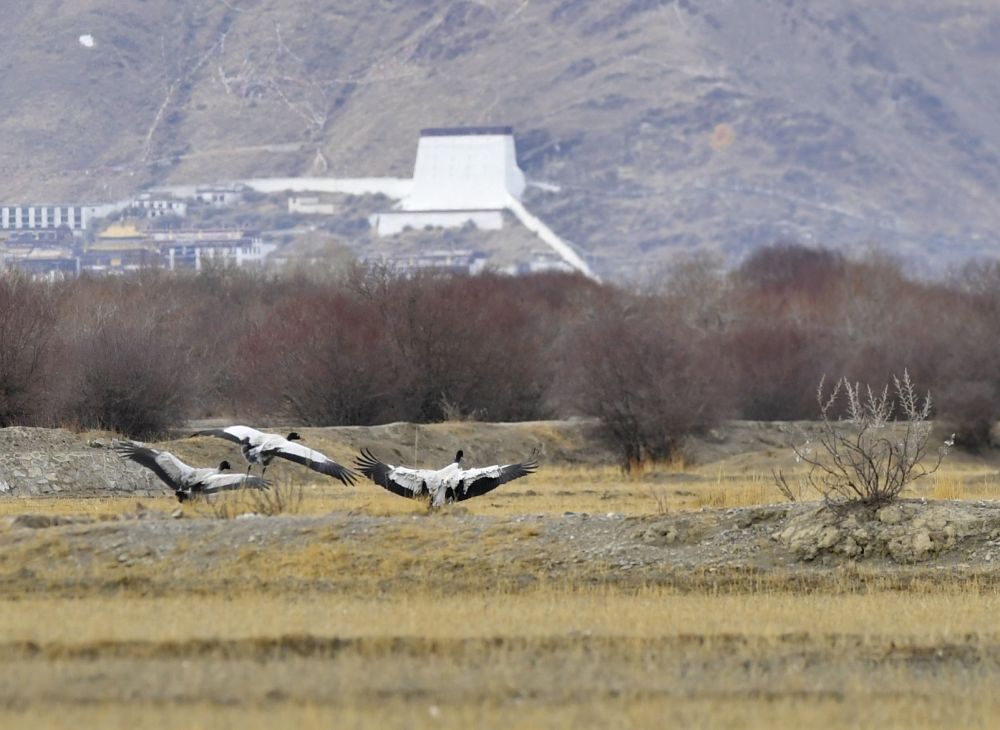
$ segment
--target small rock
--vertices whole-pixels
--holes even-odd
[[[925,530],[921,530],[914,535],[912,544],[915,557],[922,558],[934,550],[934,544],[929,533]]]
[[[902,509],[896,505],[889,505],[878,510],[876,514],[878,520],[884,524],[893,525],[902,522],[904,517]]]
[[[816,544],[819,549],[828,549],[832,547],[837,543],[841,536],[841,531],[837,528],[833,526],[827,526],[822,529]]]

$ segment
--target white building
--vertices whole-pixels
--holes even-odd
[[[0,206],[0,229],[11,230],[53,229],[65,226],[74,232],[89,229],[92,220],[105,217],[112,213],[121,211],[128,207],[129,201],[95,205],[52,205],[40,204]]]
[[[393,235],[408,228],[419,229],[430,227],[452,228],[471,223],[484,230],[498,230],[503,226],[502,211],[508,207],[510,197],[520,200],[525,187],[525,177],[517,164],[512,127],[425,128],[420,134],[411,191],[396,205],[394,210],[372,216],[371,223],[379,235]]]
[[[57,228],[64,225],[72,230],[83,230],[87,228],[94,211],[94,207],[86,206],[24,205],[0,206],[0,228],[7,230],[29,230],[36,229]]]
[[[154,196],[150,193],[142,193],[132,201],[132,208],[142,210],[146,217],[153,218],[167,216],[185,217],[187,213],[187,205],[185,201],[166,196],[160,197]]]
[[[288,212],[293,213],[315,215],[334,215],[337,211],[337,207],[332,203],[326,202],[322,202],[318,196],[299,196],[293,195],[288,198]]]
[[[240,204],[243,200],[245,188],[247,187],[240,183],[234,183],[230,184],[225,184],[197,186],[195,192],[194,197],[201,202],[207,203],[215,207],[225,207]]]

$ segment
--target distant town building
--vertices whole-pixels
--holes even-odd
[[[211,204],[216,207],[225,207],[238,204],[243,201],[246,186],[239,183],[226,184],[198,186],[195,189],[194,198],[202,202]]]
[[[56,229],[18,231],[10,234],[2,247],[2,258],[5,267],[16,268],[39,278],[53,279],[68,276],[74,276],[79,273],[79,263],[74,251],[76,240],[68,228],[62,226]]]
[[[187,214],[187,202],[172,197],[160,196],[155,196],[150,193],[142,193],[132,201],[131,209],[142,212],[147,218],[153,218],[165,216],[174,216],[184,218]]]
[[[333,203],[325,202],[321,202],[319,196],[301,196],[291,195],[288,200],[288,212],[292,213],[316,215],[332,215],[337,212],[337,208]]]
[[[240,266],[261,264],[277,248],[276,244],[264,242],[257,233],[234,229],[141,230],[133,225],[114,224],[105,229],[91,242],[85,243],[66,230],[20,233],[9,237],[3,249],[4,266],[27,271],[37,276],[51,278],[82,273],[103,274],[119,274],[150,267],[157,267],[172,270],[200,270],[210,261]]]
[[[92,208],[80,206],[22,205],[0,207],[0,228],[7,230],[15,230],[57,228],[61,226],[65,226],[72,230],[83,230],[87,228],[92,214]]]
[[[6,235],[6,245],[8,249],[24,247],[70,247],[75,245],[75,238],[72,231],[64,225],[54,229],[39,229],[15,231]]]
[[[277,244],[264,242],[259,234],[236,229],[213,230],[192,229],[184,230],[151,231],[151,239],[158,247],[164,267],[171,270],[185,269],[200,270],[205,262],[231,263],[238,266],[262,264],[268,256],[278,248]]]
[[[64,226],[74,231],[82,231],[88,229],[92,221],[127,208],[130,202],[124,202],[96,205],[55,205],[41,204],[0,206],[0,230],[51,229]]]
[[[401,274],[408,275],[427,269],[466,274],[477,274],[482,272],[488,263],[489,257],[485,252],[466,250],[432,250],[413,254],[402,254],[390,256],[372,257],[364,259],[363,263],[384,265]]]
[[[529,259],[516,265],[508,273],[529,274],[547,272],[555,272],[572,273],[577,270],[552,250],[537,250],[531,252]]]
[[[92,243],[86,245],[79,254],[80,264],[80,271],[98,274],[121,273],[158,265],[159,261],[158,250],[147,239],[145,233],[131,225],[116,225],[110,226],[100,233]]]

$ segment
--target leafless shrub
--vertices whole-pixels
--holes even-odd
[[[402,364],[396,359],[374,311],[342,292],[333,291],[298,297],[275,309],[245,335],[239,346],[238,367],[243,391],[252,406],[266,413],[274,413],[306,425],[354,425],[402,419],[394,397],[400,382],[399,371]]]
[[[732,361],[740,363],[733,373],[734,383],[733,395],[736,410],[742,418],[761,421],[792,420],[805,417],[812,408],[811,390],[822,362],[829,362],[837,357],[837,348],[833,347],[829,333],[791,321],[761,316],[735,325],[729,330],[726,342],[726,351]]]
[[[817,390],[821,419],[817,442],[794,447],[797,459],[810,466],[805,481],[828,501],[855,501],[875,505],[892,502],[910,482],[936,472],[953,442],[948,439],[933,456],[929,453],[931,400],[929,392],[922,400],[917,394],[908,372],[904,370],[902,380],[893,375],[893,399],[888,384],[880,392],[843,378],[836,383],[829,394],[825,394],[823,379]],[[793,491],[779,472],[777,485],[787,497]],[[837,408],[843,408],[843,417],[835,418]]]
[[[243,515],[274,516],[282,514],[296,514],[300,512],[304,499],[304,488],[300,485],[283,482],[275,482],[265,489],[248,488],[223,492],[213,495],[197,497],[191,503],[195,513],[200,516],[223,520],[234,519]]]
[[[807,479],[800,479],[797,484],[793,485],[789,483],[788,479],[780,469],[776,470],[772,469],[772,476],[779,491],[786,500],[790,502],[794,502],[801,498],[805,490],[806,483]]]
[[[184,324],[170,304],[136,303],[136,298],[122,302],[99,301],[86,308],[80,308],[81,300],[75,301],[77,313],[65,319],[61,345],[64,360],[59,364],[61,417],[82,427],[111,430],[142,440],[153,439],[184,419],[201,385],[200,378],[206,353],[195,350],[186,337]]]
[[[221,520],[233,519],[241,514],[245,514],[247,510],[243,509],[242,504],[235,492],[223,492],[219,494],[195,498],[189,502],[194,513],[200,517]]]
[[[470,412],[464,411],[461,406],[448,400],[447,396],[442,394],[441,401],[441,409],[443,420],[447,422],[475,421],[482,419],[482,412],[478,410],[474,410]]]
[[[395,398],[409,420],[424,422],[445,420],[442,405],[447,402],[463,413],[478,412],[493,420],[528,420],[541,417],[546,379],[544,349],[551,336],[541,327],[548,322],[545,299],[527,296],[531,279],[521,281],[491,274],[474,277],[426,274],[408,279],[384,279],[368,293],[370,303],[376,308],[392,348],[394,360],[400,365]]]
[[[281,514],[295,514],[300,513],[305,494],[303,486],[279,481],[271,484],[270,488],[261,490],[255,489],[242,490],[244,500],[251,512],[264,516],[273,516]]]
[[[669,503],[669,497],[666,491],[662,489],[657,489],[654,485],[649,485],[648,489],[650,496],[654,502],[657,515],[665,515],[670,512]]]
[[[42,414],[46,394],[45,371],[50,362],[51,348],[57,320],[57,291],[53,285],[32,281],[14,270],[0,275],[0,427],[37,420]]]
[[[620,314],[612,313],[582,327],[565,358],[571,365],[574,400],[582,411],[600,418],[609,442],[618,450],[623,469],[628,473],[652,461],[664,461],[676,455],[684,437],[707,429],[717,423],[728,403],[725,392],[727,382],[714,338],[700,334],[654,306]]]

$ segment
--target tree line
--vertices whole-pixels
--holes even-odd
[[[738,269],[725,270],[710,258],[692,258],[666,271],[657,285],[641,291],[597,283],[576,275],[549,273],[520,277],[426,273],[405,277],[383,269],[355,269],[334,277],[220,268],[193,275],[150,270],[132,276],[40,282],[13,271],[0,275],[0,425],[36,425],[110,429],[140,439],[153,438],[193,417],[222,416],[254,421],[281,419],[304,425],[362,425],[400,420],[426,422],[463,418],[508,421],[578,416],[598,416],[626,465],[669,456],[686,434],[710,428],[722,419],[793,420],[817,418],[816,387],[822,376],[882,384],[905,367],[919,386],[935,395],[935,415],[952,423],[960,446],[984,448],[1000,407],[1000,264],[976,262],[942,280],[928,281],[908,276],[897,262],[873,255],[856,261],[822,248],[777,243],[752,255]]]

